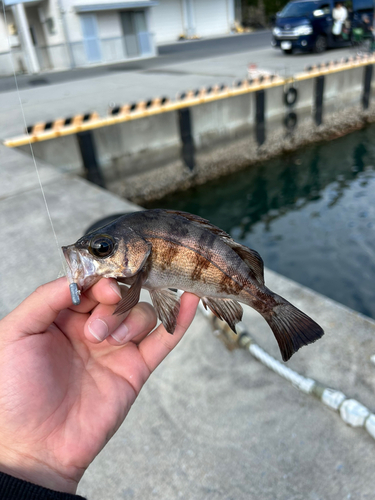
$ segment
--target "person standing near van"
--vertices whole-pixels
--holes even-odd
[[[342,2],[336,2],[335,7],[332,12],[332,16],[334,20],[334,22],[332,32],[335,36],[337,36],[341,35],[343,26],[348,16],[348,12],[346,8],[343,4]]]

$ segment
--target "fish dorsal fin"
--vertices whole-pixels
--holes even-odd
[[[196,215],[181,211],[167,210],[163,211],[169,214],[180,216],[188,220],[192,223],[201,228],[203,228],[218,236],[229,239],[233,241],[231,237],[224,231],[216,226],[212,224],[207,220]]]
[[[223,321],[227,322],[231,329],[236,333],[235,325],[242,320],[243,310],[241,306],[238,302],[231,299],[223,298],[216,298],[204,297],[201,299],[205,308],[207,309],[207,306],[213,313],[213,314]]]
[[[245,246],[235,242],[232,240],[229,241],[225,239],[225,243],[227,243],[247,265],[250,269],[250,273],[251,277],[260,285],[264,285],[264,264],[262,259],[258,252]]]
[[[125,313],[134,307],[139,301],[141,289],[143,284],[147,278],[147,272],[142,271],[137,274],[134,282],[126,292],[124,296],[117,305],[117,306],[113,314],[121,315]]]
[[[158,316],[163,325],[168,333],[173,334],[176,327],[177,317],[179,313],[180,305],[180,299],[176,293],[170,289],[163,289],[161,290],[149,290],[150,295],[155,309]]]

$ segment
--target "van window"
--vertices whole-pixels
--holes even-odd
[[[304,1],[302,2],[294,2],[288,3],[280,13],[278,17],[284,18],[289,17],[303,17],[311,14],[315,10],[319,8],[319,2],[308,2]]]

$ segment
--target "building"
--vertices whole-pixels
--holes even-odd
[[[136,0],[132,1],[110,0],[3,0],[4,8],[0,13],[0,75],[10,75],[13,71],[36,73],[46,70],[59,69],[66,69],[94,64],[111,63],[140,58],[156,56],[157,52],[157,45],[176,41],[180,38],[207,37],[229,33],[233,26],[236,0]]]
[[[171,42],[178,40],[182,36],[189,38],[196,37],[204,37],[227,34],[232,30],[234,22],[235,4],[235,0],[159,0],[158,4],[151,12],[151,21],[156,44]]]

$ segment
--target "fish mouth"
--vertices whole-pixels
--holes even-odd
[[[68,266],[67,272],[67,276],[69,283],[76,283],[78,287],[81,291],[84,291],[97,282],[101,278],[96,273],[96,268],[95,263],[92,258],[81,253],[73,244],[69,246],[63,246],[62,249],[64,256]]]

